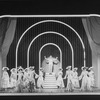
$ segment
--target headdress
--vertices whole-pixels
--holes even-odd
[[[19,66],[18,68],[18,72],[20,70],[23,70],[22,66]]]
[[[67,66],[69,67],[66,67],[66,69],[71,69],[71,66]]]
[[[93,67],[91,67],[87,70],[89,70],[93,69]]]
[[[28,66],[26,69],[25,67],[25,71],[29,70]]]
[[[83,66],[81,67],[82,71],[83,69],[87,69],[89,67]]]
[[[6,70],[4,69],[9,70],[9,68],[7,67],[3,67],[2,70]]]
[[[9,71],[12,72],[16,71],[16,68],[13,68]]]
[[[31,66],[28,68],[33,69],[34,69],[34,66]]]
[[[76,68],[75,66],[74,70],[78,70],[77,66]]]

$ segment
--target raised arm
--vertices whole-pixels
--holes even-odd
[[[82,71],[80,77],[79,75],[79,80],[81,80],[83,76],[83,72]]]
[[[67,72],[67,70],[63,79],[66,79],[68,74]]]

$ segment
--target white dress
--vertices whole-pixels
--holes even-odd
[[[58,74],[57,82],[57,86],[62,87],[62,88],[65,87],[64,84],[62,76],[62,73],[63,75],[62,71],[59,71]]]
[[[17,84],[18,86],[21,82],[22,83],[23,72],[22,74],[22,72],[18,72],[18,77]]]
[[[89,75],[88,80],[88,89],[91,90],[92,90],[92,88],[94,85],[94,72],[92,70],[87,74]]]
[[[75,72],[73,72],[72,83],[74,87],[75,88],[79,88],[80,87],[79,84],[78,74],[75,70]]]
[[[8,88],[10,86],[9,81],[9,75],[7,71],[3,71],[2,82],[2,87],[4,88]]]
[[[44,81],[43,78],[43,72],[41,70],[37,81],[37,87],[40,87],[38,88],[42,87]]]
[[[16,72],[12,72],[10,78],[10,87],[16,87],[17,83],[17,81]]]
[[[67,85],[66,89],[69,91],[73,89],[72,78],[72,70],[68,70],[67,69],[66,74],[64,78],[64,80],[67,76]]]
[[[88,89],[88,71],[85,70],[84,69],[79,77],[79,80],[81,80],[82,78],[81,89],[83,91]]]
[[[23,84],[24,86],[28,86],[29,80],[29,72],[24,72],[23,79]]]
[[[30,70],[28,75],[29,79],[29,83],[30,82],[34,83],[35,86],[35,70],[31,71],[33,70]]]

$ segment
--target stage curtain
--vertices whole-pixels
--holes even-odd
[[[13,40],[15,32],[17,19],[15,18],[1,18],[0,21],[0,81],[1,83],[2,71],[2,67],[7,66],[6,61],[7,55],[9,51],[10,46]],[[0,86],[1,88],[1,84]]]
[[[82,22],[85,30],[86,31],[86,35],[87,35],[90,46],[92,53],[92,65],[94,69],[95,75],[95,85],[99,87],[100,87],[100,80],[98,76],[99,76],[98,70],[99,70],[100,65],[97,64],[99,64],[98,61],[98,55],[100,55],[100,17],[92,16],[90,17],[82,18]]]

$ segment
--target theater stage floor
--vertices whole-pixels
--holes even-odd
[[[100,89],[98,89],[94,88],[92,92],[89,91],[85,91],[83,92],[78,89],[71,92],[69,92],[65,89],[37,89],[31,93],[28,92],[24,90],[22,93],[16,92],[16,91],[12,89],[8,89],[7,91],[0,91],[0,95],[74,95],[72,94],[77,95],[85,95],[83,94],[88,95],[90,95],[95,94],[100,95]]]

